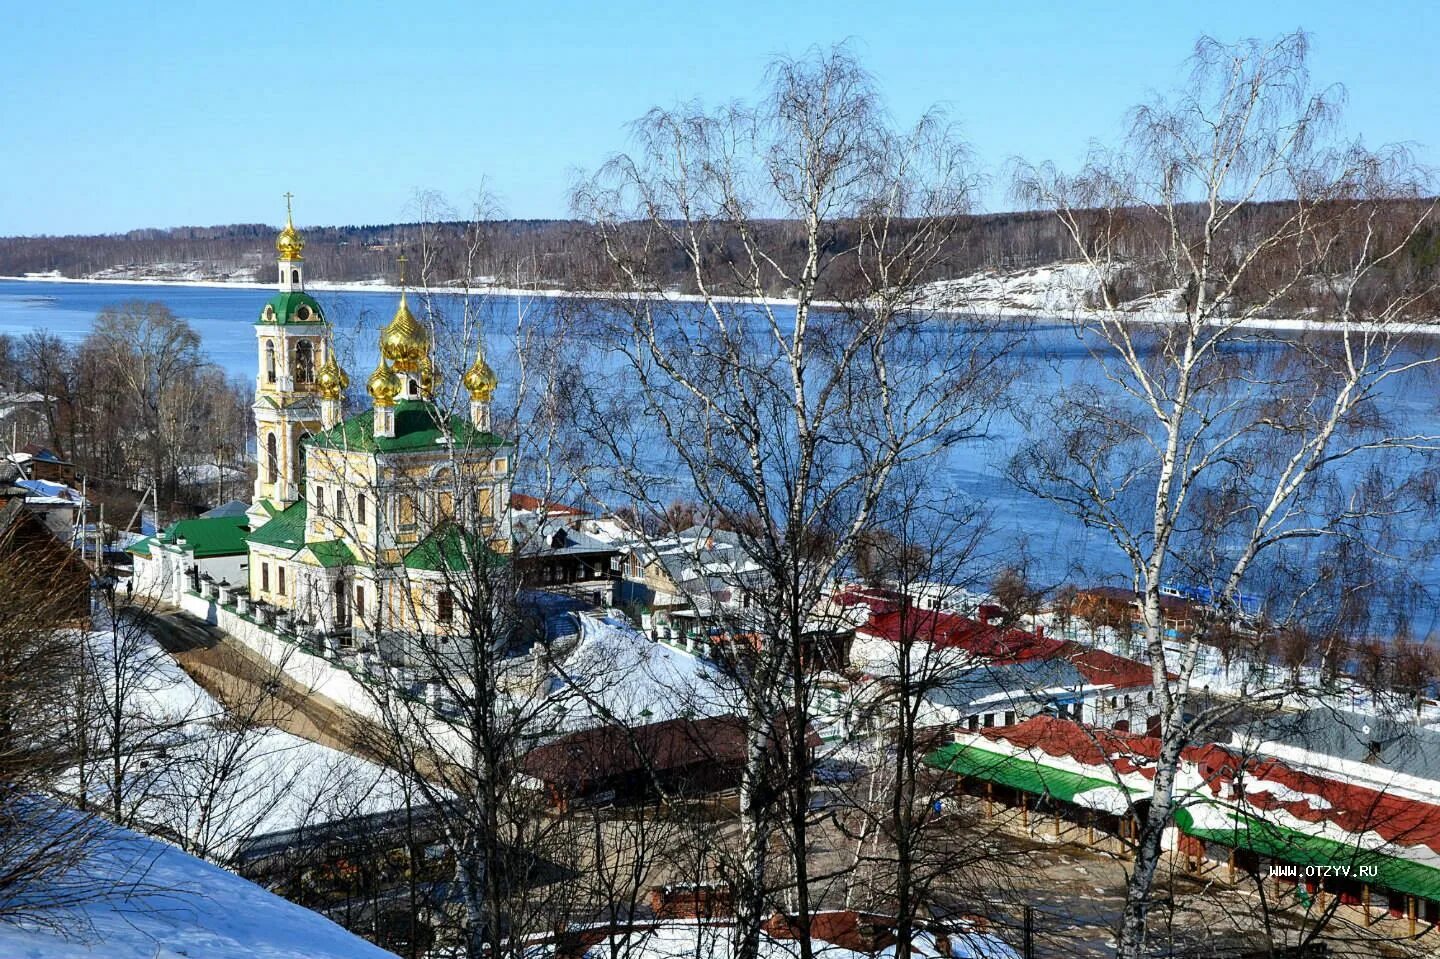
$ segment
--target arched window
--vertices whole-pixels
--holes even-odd
[[[271,433],[266,437],[266,474],[268,483],[273,484],[277,482],[279,473],[278,452],[278,444],[275,434]]]
[[[301,340],[295,347],[295,378],[297,385],[308,385],[312,383],[314,376],[314,352],[313,345],[308,341]]]
[[[267,341],[265,345],[265,359],[266,379],[268,383],[274,384],[277,378],[276,371],[276,362],[275,347],[273,341]]]
[[[291,271],[291,282],[297,285],[300,281],[300,274],[298,269],[296,269]]]

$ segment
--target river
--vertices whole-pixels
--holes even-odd
[[[101,309],[131,300],[158,300],[194,326],[210,359],[237,377],[248,379],[255,375],[256,352],[253,325],[271,291],[261,288],[219,288],[165,284],[100,284],[71,282],[0,280],[0,333],[18,337],[39,329],[76,343],[87,334]],[[1004,469],[1023,432],[1015,421],[1000,418],[989,439],[953,448],[934,480],[955,496],[972,498],[990,512],[995,531],[986,552],[1000,559],[1026,549],[1034,578],[1052,583],[1078,576],[1089,581],[1122,573],[1125,561],[1103,533],[1089,529],[1054,506],[1015,489]],[[373,331],[393,314],[396,298],[393,292],[346,292],[313,290],[333,323],[342,354],[350,357],[352,379],[359,379],[375,360]],[[1021,359],[1031,371],[1029,389],[1047,389],[1093,373],[1094,362],[1066,324],[1041,322],[1027,336]],[[1387,394],[1388,415],[1415,433],[1440,434],[1440,416],[1433,393],[1411,388]],[[514,361],[507,347],[507,332],[513,329],[514,301],[498,300],[487,321],[492,362],[504,383]],[[1432,587],[1440,584],[1440,563],[1427,563],[1420,579]]]

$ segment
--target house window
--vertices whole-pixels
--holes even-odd
[[[985,728],[992,728],[995,724],[995,714],[989,713],[984,715],[984,724]]]
[[[437,599],[437,620],[441,623],[448,624],[453,622],[454,605],[452,593],[447,590],[439,593]]]
[[[968,719],[967,725],[970,731],[977,731],[979,727],[979,715],[971,715]]]
[[[1016,713],[1013,711],[1006,711],[1004,717],[1004,725],[1011,726],[1015,724],[1016,718]]]
[[[261,563],[261,592],[268,592],[270,588],[269,579],[269,568],[268,563]]]
[[[282,565],[277,565],[277,572],[278,594],[282,596],[286,595],[286,568]]]

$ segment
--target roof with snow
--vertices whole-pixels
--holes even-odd
[[[903,641],[932,643],[937,649],[957,649],[996,664],[1014,664],[1059,659],[1072,665],[1083,682],[1075,684],[1129,688],[1151,685],[1153,672],[1150,666],[1100,649],[1013,628],[1006,629],[951,612],[918,609],[906,605],[872,613],[865,625],[856,630],[857,636],[876,638],[898,643]]]
[[[52,923],[0,922],[0,955],[49,959],[151,959],[157,956],[185,956],[223,959],[394,959],[393,955],[352,934],[317,913],[295,905],[238,876],[186,854],[172,845],[104,824],[101,838],[78,867],[88,888],[102,883],[109,895],[90,897],[67,909],[51,912]],[[44,886],[29,891],[33,898],[45,898],[49,890]],[[57,889],[67,880],[51,880]]]

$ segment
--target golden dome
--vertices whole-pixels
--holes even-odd
[[[330,400],[340,399],[349,384],[349,378],[345,372],[336,362],[334,353],[331,349],[325,362],[317,371],[315,380],[317,388],[322,398]]]
[[[498,384],[498,378],[493,370],[484,359],[483,347],[478,353],[475,361],[464,374],[462,378],[462,383],[473,399],[479,401],[490,401]]]
[[[292,194],[288,192],[284,195],[287,201],[287,220],[285,226],[277,237],[275,244],[277,252],[281,260],[302,260],[301,253],[304,246],[303,240],[293,225],[291,209]]]
[[[419,373],[421,362],[428,355],[428,337],[424,328],[415,318],[408,306],[405,295],[402,291],[399,305],[392,321],[380,332],[380,345],[382,356],[401,372]]]
[[[366,387],[377,406],[392,406],[403,387],[399,376],[394,372],[382,357],[377,366],[370,376]]]
[[[435,367],[427,355],[420,360],[418,375],[420,389],[427,397],[433,394],[441,379],[440,373]]]

